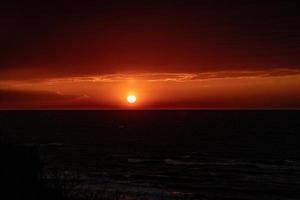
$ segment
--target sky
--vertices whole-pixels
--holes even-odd
[[[74,1],[28,1],[20,2],[0,2],[0,109],[284,109],[300,109],[300,23],[299,2],[290,0],[267,0],[263,1],[255,0],[219,0],[183,0],[138,1],[130,0]],[[136,104],[128,104],[125,98],[129,95],[134,95],[138,98]]]

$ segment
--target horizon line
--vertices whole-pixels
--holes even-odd
[[[22,109],[18,108],[0,108],[0,112],[3,111],[300,111],[300,108],[248,108],[244,107],[246,108],[147,108],[141,109],[127,108],[129,109],[123,108],[96,108],[98,109],[92,108],[26,108]]]

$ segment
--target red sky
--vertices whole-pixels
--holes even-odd
[[[185,108],[200,109],[219,108],[223,109],[238,108],[300,108],[300,48],[299,7],[296,1],[260,1],[256,0],[234,1],[190,1],[169,0],[159,1],[104,1],[63,1],[59,3],[34,1],[1,3],[0,8],[2,28],[0,34],[0,109],[125,109],[129,108],[146,109],[181,109]],[[125,99],[128,94],[135,94],[139,101],[133,106],[129,106]]]

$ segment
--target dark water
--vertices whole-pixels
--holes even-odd
[[[300,111],[295,111],[1,111],[0,116],[2,137],[12,142],[29,146],[37,146],[48,169],[57,169],[80,172],[86,179],[85,183],[91,190],[96,190],[105,184],[112,188],[117,188],[130,194],[140,194],[155,199],[162,195],[168,198],[176,198],[180,196],[198,199],[300,199]]]

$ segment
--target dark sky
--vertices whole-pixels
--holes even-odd
[[[127,72],[191,72],[238,69],[299,68],[300,42],[300,9],[298,1],[285,0],[261,1],[256,0],[228,1],[201,0],[195,1],[184,0],[140,1],[104,1],[25,1],[17,3],[10,1],[6,3],[1,2],[1,22],[2,26],[0,34],[1,50],[0,60],[1,70],[24,69],[32,68],[42,69],[45,76],[61,76],[83,74]]]
[[[128,108],[126,96],[133,93],[138,97],[136,108],[300,108],[300,0],[242,0],[238,1],[220,0],[189,0],[131,1],[127,0],[77,1],[28,1],[9,1],[0,3],[0,109],[55,108]]]

